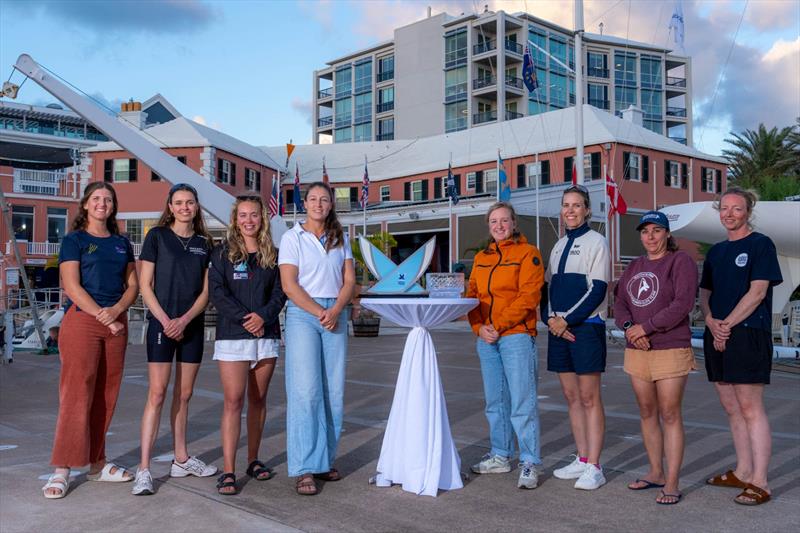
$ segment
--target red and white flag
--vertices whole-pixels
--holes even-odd
[[[326,165],[325,157],[323,157],[322,176],[322,182],[326,184],[329,184],[329,177],[327,172]]]
[[[268,203],[269,216],[271,218],[275,216],[279,213],[279,197],[280,193],[279,178],[279,173],[275,173],[277,174],[273,174],[273,178],[271,186],[271,191]]]
[[[627,211],[627,205],[619,190],[618,186],[613,178],[608,174],[606,174],[606,188],[609,201],[609,207],[608,213],[609,217],[613,216],[615,212],[624,215]]]

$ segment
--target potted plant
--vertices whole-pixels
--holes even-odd
[[[357,337],[378,337],[381,318],[375,313],[360,306],[360,294],[368,289],[372,278],[369,271],[364,262],[358,242],[354,239],[350,242],[356,264],[357,276],[361,284],[357,286],[353,301],[353,311],[351,320],[353,328],[353,335]],[[389,256],[392,247],[398,245],[396,240],[388,231],[366,236],[370,242]]]

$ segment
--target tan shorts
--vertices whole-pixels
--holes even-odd
[[[624,353],[624,371],[633,376],[646,381],[654,382],[660,380],[688,375],[690,371],[696,369],[694,353],[691,347],[646,351],[627,348]]]

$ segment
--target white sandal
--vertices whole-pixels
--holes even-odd
[[[46,484],[42,489],[44,497],[48,499],[59,499],[66,496],[69,486],[69,474],[66,475],[54,473],[49,478]],[[48,489],[55,489],[60,490],[60,493],[52,494],[47,492]]]
[[[91,481],[110,482],[131,482],[135,477],[123,467],[110,462],[107,462],[100,472],[93,474],[87,474],[87,479]],[[116,467],[116,471],[113,473],[110,471]]]

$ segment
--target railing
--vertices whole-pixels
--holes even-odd
[[[687,109],[678,107],[670,107],[668,106],[666,110],[666,115],[669,116],[681,118],[687,118]]]
[[[491,51],[496,49],[496,40],[488,40],[481,43],[477,44],[473,46],[473,55],[477,55]]]
[[[667,76],[666,81],[666,85],[672,87],[686,88],[686,78],[672,77]]]
[[[600,109],[609,110],[610,106],[610,101],[608,100],[593,99],[589,98],[588,101],[589,105],[596,107]]]
[[[512,120],[516,119],[521,118],[524,116],[522,113],[514,112],[515,111],[506,110],[505,113],[505,120]]]
[[[389,132],[385,133],[377,134],[376,139],[378,141],[385,141],[394,140],[394,132]]]
[[[333,87],[324,89],[318,91],[318,99],[322,99],[329,98],[333,96]]]
[[[29,256],[51,256],[58,255],[60,251],[60,243],[28,241],[17,241],[21,244],[24,243],[26,247],[24,252]],[[141,243],[132,243],[134,254],[137,258],[141,251],[142,245]],[[5,254],[8,255],[13,253],[12,248],[12,241],[7,241],[5,247]]]
[[[506,86],[512,87],[521,90],[523,89],[523,79],[511,76],[507,76],[505,82]]]
[[[495,110],[485,112],[481,113],[477,113],[473,115],[473,124],[479,124],[498,120],[497,119],[497,111]]]
[[[381,72],[377,74],[376,80],[379,84],[381,82],[390,80],[394,78],[394,70],[388,70],[390,71]]]
[[[332,126],[333,122],[333,116],[330,116],[326,117],[322,117],[318,119],[318,127],[321,127]]]
[[[75,188],[74,183],[67,182],[67,174],[66,170],[57,170],[53,171],[22,169],[14,169],[13,174],[13,193],[21,193],[54,196],[71,196]]]
[[[445,103],[448,103],[466,99],[467,97],[467,90],[468,86],[466,82],[464,83],[456,84],[445,88]]]
[[[336,126],[350,125],[352,120],[352,113],[342,113],[344,114],[335,115],[334,119]]]
[[[609,75],[609,70],[606,68],[593,67],[589,67],[587,70],[587,75],[591,77],[602,78],[608,79]]]
[[[450,52],[446,52],[445,57],[445,69],[448,69],[464,65],[466,65],[467,61],[467,48],[462,49]]]
[[[681,137],[669,137],[670,140],[686,145],[687,145],[687,138]]]
[[[519,55],[523,55],[523,46],[520,44],[514,41],[506,39],[505,42],[505,50],[506,50]]]
[[[394,108],[394,101],[390,101],[392,102],[386,102],[377,104],[376,107],[376,113],[381,113],[389,111],[392,111]]]
[[[476,79],[473,80],[473,90],[477,90],[483,88],[496,85],[496,76],[493,75],[485,77]]]

